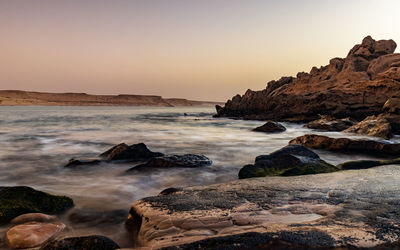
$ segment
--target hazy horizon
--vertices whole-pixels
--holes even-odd
[[[155,95],[196,100],[225,101],[237,93],[242,94],[249,88],[255,90],[263,89],[268,81],[277,79],[283,76],[293,76],[300,71],[310,72],[311,67],[325,65],[334,57],[345,57],[350,49],[369,34],[375,39],[392,39],[400,44],[400,34],[396,26],[400,21],[400,17],[397,13],[400,8],[400,1],[391,0],[319,1],[304,0],[266,1],[224,0],[185,1],[181,0],[159,1],[129,1],[125,0],[107,1],[70,1],[30,0],[12,1],[0,0],[0,25],[1,33],[0,46],[3,52],[0,58],[0,89],[5,89],[47,92],[75,92],[93,94],[122,94]]]

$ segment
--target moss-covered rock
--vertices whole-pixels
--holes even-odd
[[[68,197],[64,196],[57,196],[51,195],[47,193],[35,190],[32,188],[24,186],[17,186],[13,187],[0,187],[0,225],[8,222],[14,218],[22,214],[30,213],[34,213],[57,214],[65,211],[73,206],[73,200]]]
[[[400,164],[400,158],[395,158],[397,159],[387,160],[367,160],[351,161],[340,164],[337,166],[338,168],[343,170],[360,169],[366,169],[379,166],[394,164]]]
[[[339,170],[338,168],[320,159],[318,155],[304,146],[294,144],[285,147],[268,155],[262,155],[257,157],[254,165],[245,165],[239,172],[239,179],[258,177],[271,176],[289,176],[313,174],[334,172]]]

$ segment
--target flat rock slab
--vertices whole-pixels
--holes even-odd
[[[59,233],[64,230],[66,226],[62,223],[39,223],[33,222],[35,223],[29,223],[18,225],[9,229],[6,233],[6,238],[8,243],[10,247],[18,249],[37,247],[41,245],[50,239],[54,237]]]
[[[364,170],[353,170],[324,174],[290,177],[271,177],[248,179],[213,185],[185,188],[157,196],[145,198],[133,203],[126,224],[138,246],[159,248],[187,244],[203,240],[222,239],[230,237],[243,239],[243,235],[251,232],[249,240],[256,234],[287,242],[295,246],[299,245],[307,247],[338,247],[348,245],[360,247],[369,247],[398,241],[400,236],[399,196],[400,184],[400,165],[390,165]]]

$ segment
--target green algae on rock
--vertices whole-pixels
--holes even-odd
[[[39,191],[29,187],[23,186],[15,186],[13,187],[0,187],[0,224],[4,224],[7,223],[17,216],[28,213],[37,213],[56,214],[61,213],[74,206],[73,199],[65,196],[59,196],[51,195],[47,193]]]

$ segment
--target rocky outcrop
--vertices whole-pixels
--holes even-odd
[[[284,77],[277,81],[268,82],[266,89],[259,91],[248,90],[244,95],[237,95],[225,103],[224,107],[217,107],[217,117],[238,117],[246,119],[291,121],[302,122],[307,122],[318,119],[320,114],[340,118],[350,117],[360,121],[370,115],[376,115],[382,113],[382,107],[388,99],[400,92],[400,65],[399,60],[400,54],[393,54],[397,44],[391,40],[374,41],[369,35],[362,42],[351,49],[346,58],[333,58],[328,65],[319,68],[313,67],[309,73],[299,72],[296,77]]]
[[[144,143],[140,143],[131,145],[129,147],[126,143],[122,143],[113,147],[100,155],[100,156],[105,158],[110,161],[112,160],[135,161],[144,161],[154,157],[162,156],[163,154],[158,152],[154,152],[150,151]]]
[[[381,156],[400,156],[400,144],[396,143],[388,143],[371,140],[365,140],[363,139],[355,140],[347,138],[331,138],[326,136],[310,134],[305,135],[297,137],[289,142],[291,144],[298,144],[303,145],[309,148],[316,149],[321,149],[331,151],[336,151],[348,153],[354,153],[374,155]]]
[[[394,246],[399,239],[399,230],[400,219],[398,212],[399,196],[395,195],[400,188],[400,169],[396,166],[385,166],[386,171],[376,168],[323,174],[288,177],[270,177],[241,180],[207,186],[183,188],[171,193],[142,199],[133,203],[126,223],[137,246],[160,248],[194,243],[193,248],[204,247],[223,246],[227,249],[240,248],[244,241],[251,245],[261,241],[289,246],[300,246],[305,248],[289,248],[293,249],[309,249],[321,247],[335,247],[342,249],[360,247],[371,247],[386,243],[386,247]]]
[[[288,176],[312,174],[334,172],[339,170],[334,166],[323,161],[317,154],[303,146],[293,144],[276,151],[268,155],[263,155],[256,157],[254,165],[245,165],[239,172],[239,178],[241,179],[257,177],[272,176]]]
[[[343,132],[360,134],[362,135],[366,135],[378,137],[381,137],[385,139],[390,139],[392,136],[392,131],[391,126],[387,119],[381,114],[382,115],[374,116],[369,116],[362,121],[354,125],[343,131]]]
[[[147,162],[143,164],[133,167],[126,172],[130,172],[134,171],[158,168],[176,168],[174,167],[183,168],[192,168],[208,166],[212,164],[212,161],[204,155],[187,154],[183,155],[173,155],[157,157],[151,159]]]
[[[271,121],[269,121],[265,123],[265,124],[254,129],[253,130],[253,131],[260,132],[272,133],[281,132],[285,131],[286,129],[284,126],[277,122]]]
[[[31,248],[40,246],[47,241],[55,236],[66,228],[64,224],[59,222],[57,223],[43,223],[33,222],[31,223],[27,223],[15,226],[10,229],[6,233],[6,238],[9,246],[15,249]]]
[[[120,248],[117,243],[108,238],[103,236],[94,235],[92,236],[76,237],[61,239],[63,240],[55,240],[48,243],[39,249],[41,250],[72,250],[70,249],[77,250],[112,250]]]
[[[330,116],[327,116],[323,115],[317,120],[315,120],[306,124],[306,127],[313,129],[327,131],[342,131],[354,125],[356,122],[350,119],[351,118],[336,119]]]
[[[65,196],[56,196],[52,195],[39,191],[34,190],[33,188],[22,186],[16,186],[14,187],[0,187],[0,225],[6,223],[10,221],[14,218],[20,215],[28,213],[36,213],[57,214],[63,212],[74,206],[72,199]]]

